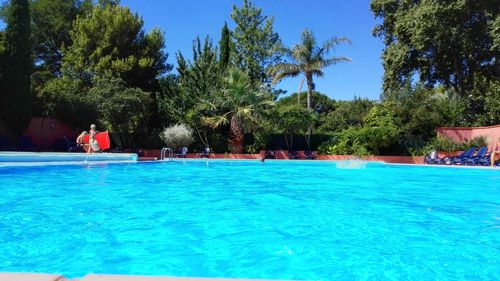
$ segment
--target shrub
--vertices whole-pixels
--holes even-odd
[[[426,155],[432,151],[452,152],[465,150],[471,147],[475,147],[476,148],[486,146],[489,144],[484,136],[478,137],[466,142],[458,143],[454,142],[452,139],[445,137],[441,136],[437,136],[429,141],[427,145],[419,151],[418,155]]]
[[[185,124],[178,124],[164,129],[164,132],[160,133],[160,137],[169,148],[177,149],[186,146],[186,147],[192,144],[194,140],[193,135],[193,130]]]
[[[488,143],[486,137],[482,136],[478,137],[477,137],[471,140],[467,143],[467,148],[472,147],[481,147],[488,146]]]

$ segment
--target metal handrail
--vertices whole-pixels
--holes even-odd
[[[165,147],[161,149],[160,160],[164,161],[165,160],[172,161],[173,159],[173,150],[171,148]],[[168,158],[165,157],[169,156],[168,157]]]

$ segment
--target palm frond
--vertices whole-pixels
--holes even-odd
[[[227,114],[213,116],[209,117],[202,117],[202,121],[205,125],[215,129],[216,128],[220,127],[220,126],[228,124],[229,120],[228,115],[229,117],[229,113],[225,113]]]
[[[332,38],[323,43],[323,44],[320,48],[318,53],[321,55],[326,55],[338,45],[342,43],[346,43],[350,44],[352,43],[350,39],[345,37],[335,37],[333,38]]]
[[[294,77],[298,76],[301,72],[300,66],[295,64],[289,63],[282,63],[274,66],[270,68],[270,72],[273,77],[273,81],[272,82],[273,84],[277,84],[279,82],[283,79],[289,77]]]
[[[350,58],[346,57],[333,57],[329,59],[323,61],[323,66],[326,67],[337,64],[343,62],[348,62],[353,61]]]

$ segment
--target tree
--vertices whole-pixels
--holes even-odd
[[[91,15],[87,17],[78,17],[71,32],[72,45],[66,51],[63,60],[63,73],[72,77],[84,80],[87,84],[91,83],[93,77],[110,73],[114,77],[119,77],[130,87],[136,87],[146,91],[153,91],[158,89],[157,77],[172,69],[171,65],[166,64],[167,54],[163,52],[164,42],[163,33],[157,28],[146,34],[143,30],[143,20],[137,15],[132,14],[129,8],[109,4],[105,6],[98,6],[94,8]]]
[[[309,128],[314,121],[312,112],[304,107],[294,103],[292,104],[282,104],[275,107],[273,117],[273,122],[275,127],[284,135],[287,146],[289,150],[293,149],[293,141],[294,135],[301,134],[307,134]]]
[[[244,0],[242,8],[234,6],[231,16],[237,26],[232,34],[235,42],[235,50],[234,65],[248,73],[251,81],[256,84],[260,83],[269,84],[271,80],[267,73],[268,69],[273,65],[280,61],[281,57],[278,51],[281,47],[281,42],[278,34],[273,30],[274,18],[262,15],[262,9],[255,7],[250,0]]]
[[[105,75],[103,76],[94,76],[93,87],[90,89],[88,94],[97,107],[99,124],[101,124],[111,132],[116,133],[129,134],[139,132],[145,132],[148,118],[150,113],[149,106],[151,99],[147,93],[138,88],[127,87],[126,83],[120,78]]]
[[[500,16],[500,5],[499,1],[485,0],[465,1],[457,0],[437,1],[371,0],[371,8],[375,16],[382,19],[382,23],[374,28],[374,35],[383,38],[386,48],[382,56],[384,67],[384,91],[395,90],[403,86],[415,76],[419,75],[419,80],[429,87],[439,84],[444,85],[447,89],[452,88],[463,97],[475,87],[476,74],[483,76],[500,78],[500,61],[498,24]]]
[[[271,95],[260,86],[256,86],[252,84],[249,76],[239,69],[233,68],[229,72],[225,80],[222,91],[218,91],[214,93],[213,100],[207,100],[201,107],[217,112],[216,115],[203,117],[203,122],[213,128],[217,128],[229,124],[230,129],[228,142],[232,153],[242,153],[243,147],[244,134],[253,130],[259,122],[261,112],[268,106],[273,104],[271,100]]]
[[[4,74],[4,83],[0,99],[0,112],[4,125],[17,134],[20,134],[24,128],[28,125],[30,120],[32,107],[31,77],[33,62],[32,64],[30,38],[31,34],[29,0],[12,0],[7,18],[7,25],[5,33],[5,62],[9,69]]]
[[[346,38],[332,38],[328,40],[320,46],[317,45],[316,39],[312,31],[305,29],[302,34],[301,43],[296,45],[291,49],[285,49],[283,50],[289,60],[288,62],[278,64],[269,69],[273,77],[273,83],[275,84],[287,77],[296,77],[302,74],[306,79],[308,88],[307,101],[307,108],[311,110],[311,99],[314,88],[313,78],[314,76],[323,77],[323,69],[332,65],[342,62],[350,61],[350,59],[346,57],[328,57],[329,53],[339,44],[345,42],[350,43],[350,40]]]
[[[92,11],[93,4],[91,0],[32,0],[30,3],[32,36],[31,37],[32,42],[35,67],[33,73],[34,87],[52,78],[60,76],[60,71],[63,53],[62,49],[71,45],[70,33],[73,22],[78,15],[86,15]],[[6,20],[11,4],[6,2],[0,9],[0,18]]]
[[[220,66],[219,67],[221,71],[225,71],[228,67],[230,63],[232,50],[231,47],[232,43],[231,38],[231,32],[228,27],[226,21],[222,29],[221,34],[221,38],[219,43],[220,51],[219,58],[219,62]]]

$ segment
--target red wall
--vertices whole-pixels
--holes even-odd
[[[353,160],[358,159],[370,161],[380,161],[388,163],[424,164],[423,160],[425,157],[399,156],[377,156],[357,157],[350,155],[318,155],[317,160]],[[209,158],[218,159],[259,159],[264,156],[265,152],[262,150],[260,154],[211,154]],[[160,150],[144,150],[144,154],[145,160],[153,160],[153,158],[160,158]],[[288,159],[288,153],[285,151],[274,151],[278,159]],[[187,158],[198,158],[198,153],[188,153]],[[304,159],[304,151],[298,151],[299,156]]]
[[[437,128],[438,135],[447,137],[452,139],[456,142],[463,142],[474,139],[474,138],[482,136],[486,137],[488,142],[489,142],[490,146],[494,145],[496,142],[500,142],[500,125],[494,125],[496,126],[480,127],[468,127],[446,128]]]
[[[29,126],[24,130],[23,135],[31,138],[33,142],[38,148],[43,150],[48,149],[52,149],[54,145],[54,141],[61,137],[65,136],[70,139],[75,139],[78,135],[78,133],[65,124],[55,119],[46,117],[33,117],[30,122]]]

